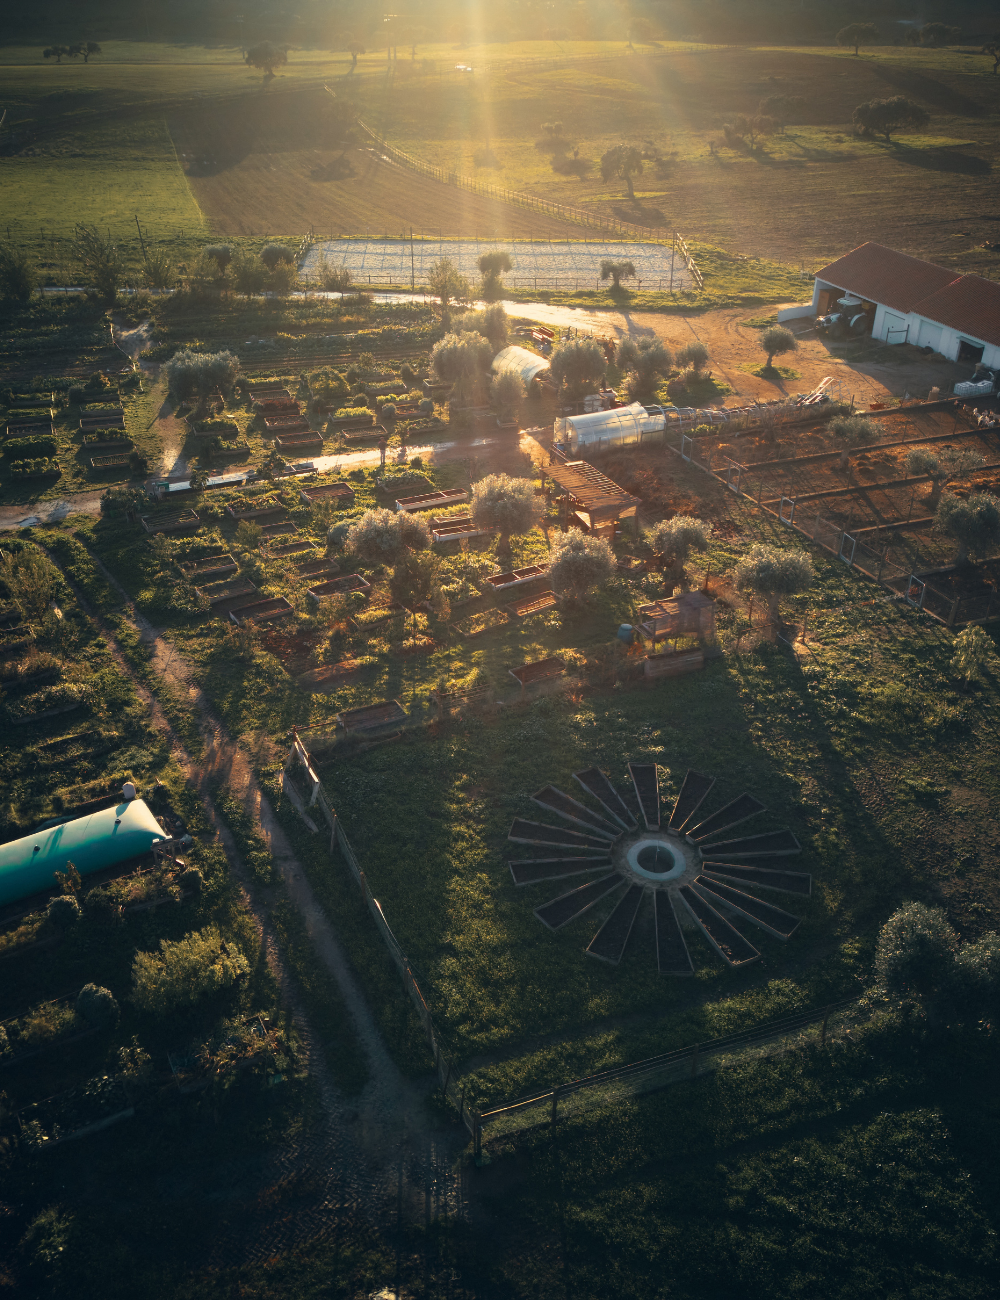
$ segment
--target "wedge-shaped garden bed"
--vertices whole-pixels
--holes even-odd
[[[257,590],[255,584],[247,578],[241,577],[233,581],[224,583],[222,585],[214,584],[212,586],[196,588],[199,594],[205,596],[212,607],[226,602],[235,598],[251,594]]]
[[[526,596],[507,604],[506,608],[513,617],[520,619],[527,618],[554,608],[557,604],[557,598],[550,589],[530,596]]]
[[[367,593],[371,591],[371,586],[365,578],[357,574],[326,580],[307,589],[308,595],[317,602],[326,597],[336,595],[344,595],[354,592]]]

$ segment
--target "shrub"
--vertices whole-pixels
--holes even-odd
[[[979,556],[985,556],[995,550],[1000,542],[1000,499],[988,493],[978,493],[964,499],[948,493],[941,500],[936,513],[936,522],[938,527],[958,543],[955,564],[966,564],[970,553]]]
[[[273,273],[279,263],[293,264],[295,260],[295,253],[287,246],[275,243],[269,243],[261,250],[260,258],[269,271]]]
[[[133,962],[133,1001],[140,1010],[161,1015],[189,1006],[208,995],[230,988],[250,971],[242,952],[223,941],[216,926],[208,926],[200,931],[193,931],[178,941],[161,940],[158,952],[137,952]]]
[[[679,351],[676,359],[678,364],[681,368],[690,369],[697,374],[707,363],[709,359],[709,353],[707,347],[699,341],[688,344]]]
[[[102,494],[100,504],[101,514],[108,516],[132,510],[137,510],[150,505],[149,497],[141,489],[124,486],[116,486],[107,488]]]
[[[852,415],[835,417],[827,423],[827,431],[843,445],[840,461],[842,467],[847,465],[850,448],[877,442],[882,432],[881,424],[865,416]]]
[[[509,338],[509,319],[502,304],[497,303],[479,311],[467,311],[461,318],[462,332],[478,333],[488,339],[494,351],[498,351],[507,345]]]
[[[204,886],[204,876],[198,867],[189,866],[177,877],[177,883],[183,890],[197,894],[201,892]]]
[[[494,377],[490,386],[491,399],[501,414],[513,419],[517,417],[527,395],[524,381],[520,375],[512,371],[504,371]]]
[[[0,298],[27,304],[31,299],[38,282],[38,271],[23,249],[10,243],[0,244]]]
[[[59,932],[66,932],[72,928],[79,919],[81,910],[78,901],[74,896],[67,894],[51,898],[47,907],[47,919]]]
[[[591,591],[611,578],[615,571],[615,556],[608,541],[571,528],[566,534],[556,534],[552,547],[549,577],[553,590],[573,600],[582,600]]]
[[[40,458],[36,459],[9,462],[7,469],[8,474],[13,478],[43,477],[49,475],[55,475],[61,472],[57,461],[53,459]]]
[[[423,550],[430,546],[431,538],[427,521],[408,513],[384,509],[374,509],[368,511],[349,528],[346,539],[348,549],[368,564],[396,565],[411,550]]]
[[[7,552],[0,556],[0,576],[10,595],[20,605],[22,612],[37,620],[42,619],[58,591],[58,575],[56,569],[36,547],[28,546],[18,552]]]
[[[68,390],[67,394],[68,402],[72,405],[82,405],[86,402],[85,388],[81,385],[73,385]]]
[[[214,263],[220,278],[225,275],[227,269],[233,258],[233,252],[231,246],[227,244],[205,246],[203,250],[203,256]]]
[[[472,485],[471,502],[471,517],[476,528],[495,528],[500,532],[499,549],[508,550],[511,535],[526,533],[534,527],[541,515],[541,508],[532,480],[516,478],[500,473],[486,476]]]
[[[6,454],[11,455],[18,453],[30,456],[47,458],[55,454],[57,446],[54,438],[42,435],[38,436],[19,437],[11,438],[0,445],[0,449]]]
[[[117,1023],[119,1015],[119,1009],[117,1001],[108,989],[88,982],[80,991],[76,1000],[76,1011],[91,1027],[110,1027]]]

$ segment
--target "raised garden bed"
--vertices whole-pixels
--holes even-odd
[[[315,548],[315,544],[311,541],[304,538],[297,541],[267,547],[265,552],[268,558],[283,558],[291,555],[302,554],[307,551],[312,552]]]
[[[114,411],[99,413],[93,413],[81,418],[79,425],[80,430],[84,433],[107,428],[125,428],[124,413],[119,409]]]
[[[464,638],[469,639],[485,634],[507,624],[509,620],[507,613],[498,609],[490,609],[475,613],[452,625],[454,631]]]
[[[466,518],[447,522],[432,528],[432,536],[435,543],[467,540],[478,537],[494,535],[498,530],[487,528],[475,528],[470,519]]]
[[[267,433],[273,435],[280,435],[308,431],[309,427],[308,420],[303,416],[286,416],[264,417],[264,426]]]
[[[241,431],[236,421],[222,420],[213,420],[211,421],[197,421],[190,424],[191,435],[197,439],[211,439],[217,437],[226,440],[241,437]],[[200,427],[206,425],[210,427]]]
[[[81,708],[85,702],[84,700],[76,700],[54,707],[42,710],[33,714],[16,718],[7,717],[6,722],[8,726],[25,726],[67,713]]]
[[[191,561],[181,561],[179,567],[186,577],[191,580],[212,577],[220,578],[229,574],[236,573],[238,568],[237,563],[231,554],[224,553]]]
[[[92,441],[85,439],[81,446],[81,450],[87,453],[120,452],[131,450],[134,445],[132,438],[124,437],[123,438]]]
[[[375,423],[375,414],[369,411],[368,415],[348,417],[331,417],[328,422],[328,430],[332,432],[359,429],[372,429]]]
[[[300,497],[307,504],[312,504],[317,501],[330,499],[341,500],[348,505],[353,504],[355,499],[354,489],[349,484],[337,482],[329,484],[303,487],[300,490]]]
[[[249,508],[235,508],[231,505],[227,507],[227,514],[232,518],[238,521],[243,520],[256,520],[285,513],[286,508],[281,502],[275,502],[273,497],[260,506]]]
[[[283,596],[264,600],[245,605],[229,613],[230,620],[238,626],[247,623],[258,623],[278,620],[291,616],[294,612],[294,607]]]
[[[557,600],[551,589],[531,596],[527,596],[506,605],[506,609],[516,618],[523,619],[556,607]]]
[[[244,577],[228,583],[220,588],[196,588],[198,594],[207,598],[212,607],[238,597],[251,594],[258,589],[251,580]]]
[[[283,535],[290,535],[298,532],[297,526],[290,520],[284,519],[262,525],[261,530],[263,540],[276,536]]]
[[[6,427],[5,434],[6,438],[40,436],[53,437],[53,424],[50,418],[33,420],[18,420],[10,422]]]
[[[363,593],[371,592],[371,585],[360,575],[355,574],[339,578],[330,579],[307,589],[307,594],[317,602],[323,598],[333,595],[341,595],[359,591]]]
[[[396,616],[408,612],[400,602],[392,602],[385,605],[368,607],[362,614],[356,615],[351,619],[352,626],[360,632],[367,632],[378,627],[383,623]]]
[[[549,566],[539,564],[487,577],[483,580],[496,592],[505,592],[523,585],[545,577],[549,571]]]
[[[306,672],[298,677],[297,682],[303,689],[314,692],[320,692],[338,682],[357,674],[363,666],[354,659],[345,659],[336,664],[323,666]]]
[[[704,667],[704,652],[700,649],[692,651],[660,653],[648,656],[644,661],[644,673],[646,677],[677,676],[696,671]]]
[[[322,434],[311,432],[289,433],[276,437],[275,444],[279,451],[295,451],[300,448],[321,446],[323,441]]]
[[[446,713],[454,709],[487,702],[492,698],[492,689],[488,682],[480,682],[465,689],[445,690],[433,690],[430,697],[436,701],[442,713]]]
[[[141,522],[146,532],[151,534],[186,531],[200,528],[200,519],[194,510],[189,509],[178,513],[159,516],[141,516]]]
[[[3,1022],[4,1035],[0,1042],[0,1069],[10,1068],[57,1046],[61,1046],[98,1031],[78,1016],[74,1008],[75,994],[40,1003],[21,1015]]]
[[[89,460],[90,468],[97,471],[119,469],[129,467],[130,461],[128,453],[119,455],[95,456]]]
[[[370,441],[376,438],[384,438],[388,439],[389,435],[385,427],[381,424],[361,429],[344,429],[339,431],[345,442],[361,442]]]
[[[648,571],[649,565],[647,560],[636,557],[627,556],[617,560],[617,568],[619,572],[629,576],[635,577],[643,575]]]
[[[50,1149],[64,1142],[88,1136],[134,1115],[134,1111],[123,1083],[111,1077],[105,1076],[90,1080],[62,1093],[21,1109],[17,1116],[22,1142],[35,1149]]]
[[[461,489],[451,489],[432,492],[395,500],[396,511],[411,512],[433,509],[440,509],[469,500],[469,493]]]
[[[294,567],[296,576],[305,579],[310,579],[326,575],[333,577],[339,572],[337,566],[328,556],[317,556],[319,557],[297,561]]]
[[[242,438],[237,441],[212,450],[211,456],[236,461],[248,459],[252,451],[251,445]]]
[[[409,439],[412,435],[439,430],[445,427],[445,421],[435,415],[414,420],[406,419],[406,438]]]
[[[556,678],[565,672],[565,662],[557,657],[551,657],[543,660],[525,664],[517,668],[507,670],[509,674],[519,683],[522,688],[539,682]]]
[[[253,400],[277,400],[281,398],[292,399],[288,389],[282,385],[276,384],[252,384],[247,387],[248,396]]]
[[[368,706],[346,710],[336,715],[336,721],[347,733],[364,733],[395,725],[405,720],[408,716],[397,699]]]

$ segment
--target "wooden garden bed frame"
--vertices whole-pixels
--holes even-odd
[[[51,418],[37,421],[21,421],[10,423],[6,426],[5,437],[9,438],[14,437],[53,436],[53,424]]]
[[[431,692],[431,697],[438,705],[440,711],[443,715],[452,709],[488,702],[492,697],[492,689],[489,683],[483,682],[464,690],[446,691],[435,690]]]
[[[85,432],[106,428],[125,428],[124,413],[120,410],[100,417],[87,416],[80,419],[79,430]]]
[[[140,516],[145,531],[150,534],[185,531],[200,528],[201,524],[199,517],[193,509],[188,509],[177,513],[158,517],[150,516]]]
[[[335,682],[354,675],[361,671],[363,665],[352,659],[346,659],[336,664],[323,666],[319,668],[310,670],[300,675],[297,679],[299,686],[307,690],[321,688],[331,682]]]
[[[644,662],[644,673],[646,677],[657,677],[662,676],[673,677],[696,671],[704,667],[704,650],[699,649],[688,651],[659,653],[647,656]]]
[[[368,416],[342,417],[331,417],[328,422],[328,428],[330,432],[354,429],[373,429],[375,425],[375,412],[369,412]]]
[[[229,618],[235,625],[240,626],[245,622],[256,623],[279,620],[290,616],[294,613],[294,607],[283,597],[276,597],[251,603],[229,612]]]
[[[249,579],[241,577],[228,584],[222,590],[211,593],[202,588],[195,588],[198,594],[206,597],[212,607],[236,598],[251,594],[257,590],[256,585]]]
[[[369,441],[375,438],[388,438],[389,434],[386,428],[381,424],[358,429],[353,428],[338,430],[345,441],[350,442],[360,442]]]
[[[510,616],[503,611],[496,609],[489,609],[469,616],[451,625],[452,630],[463,639],[473,639],[497,630],[508,625]],[[462,625],[490,615],[503,615],[495,621],[473,630]]]
[[[494,528],[474,528],[471,521],[457,524],[441,525],[431,529],[434,543],[441,543],[466,540],[478,537],[495,535],[498,530]]]
[[[348,734],[355,733],[363,734],[402,723],[408,716],[397,699],[366,706],[346,710],[336,715],[336,721]]]
[[[297,527],[290,519],[286,519],[266,523],[261,526],[262,540],[276,536],[291,535],[298,533]]]
[[[396,511],[405,512],[417,512],[430,509],[446,508],[451,505],[459,504],[469,499],[469,492],[461,489],[448,489],[395,500]]]
[[[547,577],[549,572],[549,565],[535,565],[505,573],[498,574],[487,577],[483,580],[496,592],[504,592],[538,580]]]
[[[203,579],[210,576],[217,575],[223,576],[238,571],[238,566],[233,556],[226,552],[217,555],[204,557],[195,561],[181,561],[179,565],[180,569],[189,580],[197,578]]]
[[[543,681],[551,680],[565,673],[566,669],[565,662],[557,657],[550,657],[545,659],[525,664],[517,668],[507,670],[510,676],[517,680],[522,689]]]
[[[343,498],[350,504],[354,504],[355,496],[354,490],[349,484],[338,482],[328,484],[302,487],[299,493],[301,499],[308,505],[320,500],[335,498]]]
[[[80,450],[88,454],[93,453],[102,453],[107,452],[112,453],[132,450],[134,446],[133,439],[126,437],[110,440],[103,440],[95,442],[84,441],[80,446]]]
[[[557,605],[557,598],[550,589],[509,603],[505,607],[515,618],[524,619],[553,608]]]
[[[269,515],[284,513],[287,509],[282,503],[247,509],[235,509],[231,505],[226,507],[226,513],[232,518],[238,521],[247,520],[255,520],[263,518]]]
[[[103,470],[128,467],[130,463],[128,454],[97,456],[90,457],[89,461],[91,469],[96,470]]]
[[[337,570],[332,560],[325,556],[320,556],[312,558],[295,562],[294,567],[295,576],[304,580],[311,580],[325,575],[336,576]]]
[[[306,417],[300,414],[296,416],[264,418],[264,425],[266,433],[272,435],[279,435],[283,433],[307,432],[310,426]]]
[[[318,603],[322,599],[327,596],[351,593],[357,591],[367,593],[371,591],[371,584],[360,575],[354,574],[338,578],[334,578],[311,587],[307,588],[307,594]]]
[[[270,558],[282,558],[292,555],[301,554],[307,551],[314,551],[315,543],[302,537],[300,540],[274,546],[267,546],[266,555]]]
[[[283,394],[286,398],[291,399],[291,395],[287,388],[283,385],[276,382],[272,384],[247,385],[247,394],[253,400],[257,400],[268,395]]]
[[[304,432],[300,433],[296,432],[274,438],[277,449],[283,451],[294,451],[300,448],[322,446],[323,440],[322,434],[314,432]]]

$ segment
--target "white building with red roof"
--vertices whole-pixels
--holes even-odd
[[[975,274],[962,274],[870,241],[816,272],[813,305],[817,315],[846,310],[866,313],[872,337],[893,344],[907,342],[932,349],[950,360],[1000,369],[1000,284]],[[846,308],[837,304],[845,295],[861,304]]]

